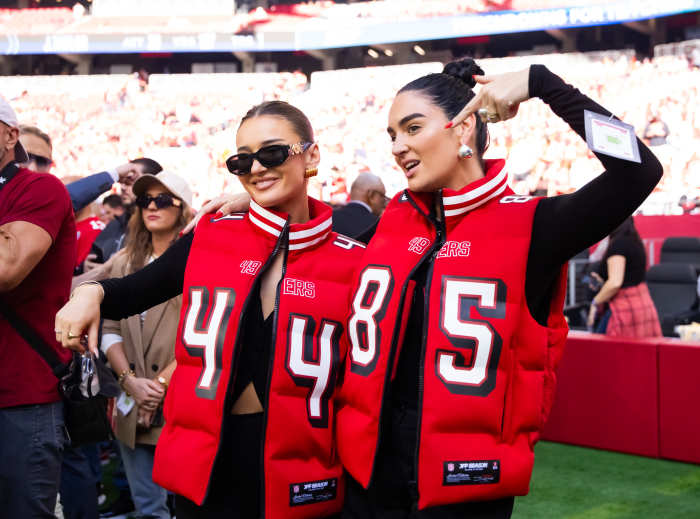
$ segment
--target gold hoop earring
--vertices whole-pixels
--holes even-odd
[[[317,175],[318,171],[318,169],[314,167],[315,168],[310,168],[306,169],[304,176],[304,178],[308,178],[307,179]]]

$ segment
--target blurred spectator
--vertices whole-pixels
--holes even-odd
[[[23,166],[33,171],[45,173],[48,173],[53,163],[52,156],[52,146],[50,137],[35,126],[25,125],[20,125],[20,141],[27,152],[29,160]]]
[[[77,235],[77,253],[75,270],[77,274],[82,273],[82,264],[89,252],[94,241],[100,233],[106,226],[99,217],[94,214],[93,208],[94,204],[87,206],[79,211],[75,212],[75,216]],[[61,179],[64,184],[68,184],[80,178],[81,177],[65,177]]]
[[[121,197],[115,194],[106,196],[102,201],[101,216],[103,223],[107,224],[116,218],[121,217],[125,211],[125,207]]]
[[[75,212],[79,211],[92,202],[101,194],[109,189],[116,182],[123,182],[125,187],[133,181],[133,166],[130,162],[109,171],[92,175],[84,178],[76,177],[76,181],[66,184]],[[53,162],[53,157],[52,141],[48,135],[35,126],[20,125],[20,141],[27,152],[28,160],[21,165],[33,171],[44,173],[50,172]]]
[[[357,238],[363,235],[376,225],[389,200],[382,180],[376,175],[366,172],[360,174],[352,184],[350,192],[350,201],[344,206],[337,208],[333,211],[333,231],[353,238]]]
[[[668,126],[658,115],[654,115],[645,128],[643,137],[646,143],[650,146],[658,146],[666,144],[668,136],[670,132]]]
[[[76,251],[76,233],[70,199],[63,184],[54,176],[18,167],[16,162],[25,163],[29,158],[19,140],[19,129],[15,113],[5,99],[0,99],[0,303],[5,307],[0,314],[0,463],[0,506],[3,516],[15,518],[53,517],[58,488],[63,451],[67,440],[63,423],[63,403],[58,393],[57,380],[49,366],[16,331],[10,320],[22,320],[65,362],[70,359],[70,352],[60,347],[52,327],[56,312],[68,299]],[[7,317],[10,307],[16,317]]]
[[[596,316],[601,316],[595,331],[611,336],[620,336],[641,338],[662,336],[658,315],[645,281],[647,259],[644,245],[635,227],[633,217],[628,217],[610,236],[609,242],[601,263],[599,281],[604,281],[600,290],[593,299],[588,320],[588,328],[593,327]],[[602,305],[607,305],[607,310],[600,312]]]
[[[123,394],[116,407],[116,432],[132,497],[137,513],[161,519],[169,519],[166,491],[153,482],[151,477],[155,447],[163,426],[162,402],[175,365],[174,349],[182,299],[181,295],[144,312],[118,322],[105,320],[101,346],[114,370],[122,376]],[[149,174],[142,176],[133,186],[137,206],[129,222],[129,232],[124,254],[115,261],[111,271],[111,277],[123,277],[141,268],[163,253],[177,238],[179,233],[189,220],[192,193],[186,182],[172,172],[162,172],[157,177]]]

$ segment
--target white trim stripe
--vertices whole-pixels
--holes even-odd
[[[278,237],[281,235],[281,230],[275,228],[265,223],[256,217],[256,216],[251,210],[249,213],[249,217],[252,223],[253,223],[262,229]]]
[[[270,221],[270,222],[279,225],[281,229],[285,226],[286,220],[279,216],[275,214],[260,206],[251,199],[250,206],[250,210],[256,212],[259,216],[264,218]]]
[[[459,215],[467,212],[487,202],[500,194],[508,187],[508,183],[504,183],[501,187],[485,198],[473,204],[456,209],[449,210],[445,210],[444,214],[446,217]]]
[[[313,240],[306,242],[291,244],[291,242],[289,246],[289,250],[297,250],[309,247],[314,245],[320,242],[326,238],[330,232],[328,232]]]
[[[300,231],[290,232],[290,241],[294,241],[310,237],[316,235],[332,226],[332,220],[333,219],[329,218],[317,226],[312,228]]]
[[[468,192],[463,194],[443,197],[443,205],[447,206],[459,204],[473,200],[487,193],[498,186],[508,175],[506,166],[492,179],[486,183]]]

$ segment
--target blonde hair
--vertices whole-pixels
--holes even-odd
[[[127,257],[127,272],[132,273],[144,267],[153,253],[152,237],[151,233],[146,227],[143,221],[142,209],[136,205],[134,212],[130,218],[128,223],[125,250]],[[175,236],[171,244],[178,238],[178,234],[187,224],[191,220],[192,215],[188,205],[183,201],[179,208],[180,213],[174,227]]]

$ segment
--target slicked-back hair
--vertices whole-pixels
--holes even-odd
[[[298,108],[286,102],[276,100],[264,102],[251,108],[244,116],[241,121],[241,125],[248,120],[260,116],[267,115],[280,117],[288,121],[302,141],[313,143],[314,139],[313,129],[307,116]]]

